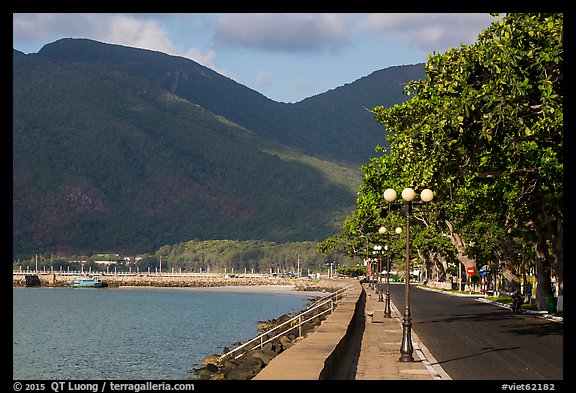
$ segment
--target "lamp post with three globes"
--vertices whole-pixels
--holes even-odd
[[[403,203],[395,203],[397,192],[390,188],[385,190],[384,194],[384,198],[388,203],[389,209],[393,206],[400,206],[404,205],[406,221],[406,255],[405,278],[405,310],[402,325],[403,331],[402,341],[400,351],[401,353],[400,362],[414,362],[411,336],[410,294],[410,224],[409,219],[413,205],[426,205],[433,199],[434,195],[430,189],[424,189],[420,194],[421,202],[414,201],[417,193],[411,188],[406,188],[402,191],[401,196]]]
[[[386,227],[383,226],[379,228],[379,233],[382,235],[387,234],[387,245],[384,247],[387,252],[387,256],[386,279],[386,294],[385,299],[384,318],[391,318],[390,295],[389,278],[390,270],[391,254],[390,247],[391,249],[390,242],[390,233]],[[401,234],[402,230],[399,226],[395,229],[395,233],[399,235]]]

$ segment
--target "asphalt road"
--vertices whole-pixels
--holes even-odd
[[[512,380],[516,381],[537,380],[563,380],[563,324],[531,314],[516,314],[507,309],[491,304],[483,303],[471,298],[452,296],[418,288],[413,284],[410,289],[412,329],[434,357],[436,361],[453,380]],[[404,284],[393,284],[391,288],[391,300],[403,314],[405,305],[404,298],[405,288]]]

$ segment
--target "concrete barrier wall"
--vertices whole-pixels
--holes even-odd
[[[238,277],[234,278],[216,277],[172,276],[171,275],[161,276],[134,275],[130,276],[114,275],[99,276],[104,284],[112,288],[127,286],[180,287],[212,287],[235,286],[294,286],[296,290],[305,291],[323,291],[330,292],[335,291],[349,284],[347,280],[335,279],[328,279],[314,280],[287,278],[247,277]],[[78,278],[78,276],[64,275],[51,273],[34,275],[13,274],[13,287],[23,287],[27,284],[26,277],[37,277],[40,286],[53,287],[67,287],[69,282]]]
[[[349,344],[349,339],[355,326],[354,322],[363,311],[363,304],[365,294],[359,282],[354,280],[354,286],[352,291],[338,303],[335,311],[327,317],[315,331],[292,347],[277,356],[252,379],[255,380],[309,380],[332,379],[337,366]]]

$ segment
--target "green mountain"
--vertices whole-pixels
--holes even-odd
[[[330,160],[346,149],[326,145],[350,144],[350,151],[374,156],[374,146],[383,142],[383,129],[379,125],[369,148],[353,145],[368,134],[360,125],[340,137],[332,124],[347,111],[346,98],[354,106],[369,99],[371,82],[361,80],[326,93],[295,104],[277,103],[192,61],[155,52],[68,38],[46,46],[37,54],[13,53],[13,251],[15,256],[44,251],[89,254],[108,251],[141,252],[192,239],[260,239],[280,242],[324,239],[338,230],[341,219],[353,209],[359,173],[356,153]],[[381,78],[384,71],[366,77],[372,79]],[[384,100],[363,105],[367,107],[384,104]],[[366,123],[373,127],[371,116],[367,116]],[[361,117],[370,114],[362,107]]]
[[[409,80],[424,78],[423,64],[393,67],[375,72],[354,82],[293,104],[275,102],[261,94],[186,58],[172,56],[159,52],[108,44],[85,39],[62,39],[41,48],[40,55],[61,60],[87,61],[110,65],[153,82],[181,97],[247,128],[262,136],[295,148],[307,154],[334,162],[339,162],[356,167],[368,161],[374,154],[374,146],[385,143],[382,126],[376,123],[368,109],[378,105],[391,106],[408,98],[403,93],[403,88]]]

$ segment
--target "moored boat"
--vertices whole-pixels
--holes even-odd
[[[103,282],[98,278],[96,277],[90,277],[86,278],[79,278],[69,282],[68,285],[74,288],[98,288],[103,287],[105,286]]]

